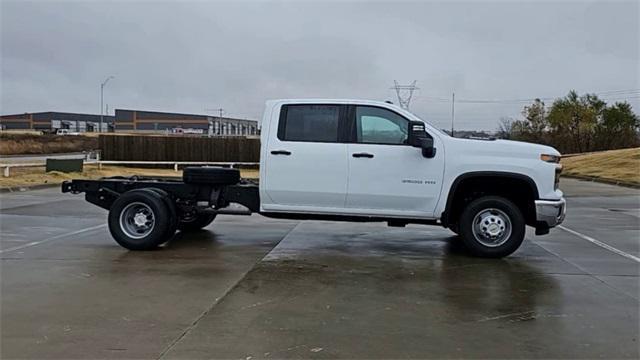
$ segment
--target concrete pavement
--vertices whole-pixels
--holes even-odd
[[[179,236],[162,250],[146,253],[125,251],[111,239],[104,224],[107,213],[85,202],[81,196],[63,195],[52,189],[1,195],[1,341],[1,358],[404,358],[483,357],[522,358],[579,357],[638,358],[639,263],[632,258],[640,256],[640,191],[573,180],[563,180],[562,187],[568,195],[569,213],[563,226],[540,238],[529,232],[521,249],[504,260],[470,258],[450,231],[435,227],[388,228],[382,224],[363,224],[272,220],[257,216],[220,216],[207,231]],[[632,256],[626,257],[610,249]]]

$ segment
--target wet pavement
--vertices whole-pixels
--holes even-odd
[[[563,179],[562,187],[568,195],[569,215],[563,226],[540,238],[530,231],[520,250],[504,260],[470,258],[449,230],[424,226],[390,228],[380,224],[364,224],[275,220],[256,216],[221,216],[206,231],[180,235],[165,247],[155,252],[127,252],[112,241],[105,225],[106,212],[85,202],[81,196],[64,195],[53,189],[0,195],[1,220],[1,358],[441,358],[446,357],[535,358],[639,358],[639,305],[640,190]]]

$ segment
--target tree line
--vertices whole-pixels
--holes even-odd
[[[609,105],[595,94],[587,94],[579,96],[576,91],[570,91],[566,97],[556,99],[549,108],[540,99],[536,99],[532,104],[525,106],[522,112],[523,118],[518,120],[507,118],[501,119],[499,123],[498,137],[516,140],[546,144],[554,147],[563,153],[575,153],[635,147],[640,146],[640,118],[634,113],[630,104],[626,102],[619,102]]]

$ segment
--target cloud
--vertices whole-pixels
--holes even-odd
[[[405,83],[418,80],[419,89],[412,103],[412,111],[442,127],[449,127],[451,104],[437,99],[448,98],[454,90],[458,99],[509,99],[562,96],[570,89],[591,92],[638,88],[639,36],[638,2],[434,2],[162,2],[147,1],[129,2],[45,2],[3,1],[1,5],[1,113],[51,110],[99,113],[99,83],[110,74],[116,77],[106,88],[105,100],[111,108],[131,108],[164,111],[203,113],[205,108],[224,107],[230,116],[259,119],[265,99],[305,97],[339,97],[395,100],[395,93],[389,89],[395,79]],[[457,125],[467,129],[494,129],[500,116],[518,116],[522,104],[482,104],[458,103],[456,110]]]

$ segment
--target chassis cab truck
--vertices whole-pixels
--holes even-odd
[[[113,177],[96,180],[73,180],[62,184],[62,192],[84,193],[87,201],[108,210],[108,221],[111,234],[120,245],[131,250],[150,250],[171,239],[177,231],[190,231],[208,226],[218,214],[260,214],[267,217],[292,219],[385,222],[390,226],[421,224],[443,226],[456,233],[472,254],[484,257],[504,257],[518,249],[524,239],[526,226],[535,227],[537,236],[544,234],[564,220],[566,207],[562,192],[558,189],[560,153],[551,147],[514,141],[452,138],[409,112],[390,103],[358,100],[315,100],[267,100],[262,125],[259,184],[241,178],[237,169],[206,167],[185,167],[182,179]]]

